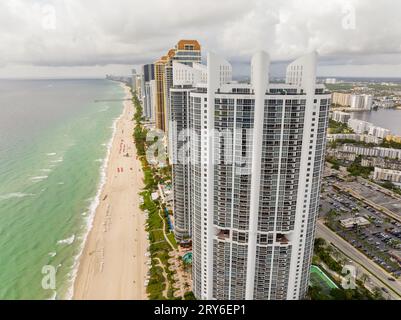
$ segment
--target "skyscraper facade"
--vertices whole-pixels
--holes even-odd
[[[166,131],[166,124],[165,117],[166,119],[165,96],[165,69],[167,61],[167,56],[164,56],[154,63],[155,67],[155,86],[156,90],[155,113],[155,125],[158,130]]]
[[[172,168],[173,202],[174,224],[174,231],[176,239],[179,240],[190,238],[192,227],[192,218],[190,209],[189,154],[189,108],[190,94],[194,89],[194,84],[206,83],[207,75],[207,71],[204,65],[193,63],[191,66],[173,61],[173,86],[170,90],[170,116],[171,126],[169,131],[171,154],[170,160]]]
[[[151,120],[153,117],[153,112],[152,107],[153,105],[151,87],[151,81],[155,79],[154,64],[146,64],[142,66],[143,82],[144,91],[143,104],[143,115],[146,119]]]
[[[132,90],[135,91],[136,91],[136,69],[132,69],[132,75],[131,82]]]
[[[192,66],[192,63],[201,63],[201,48],[197,40],[180,40],[174,48],[169,50],[165,56],[164,56],[155,63],[155,77],[158,97],[156,101],[156,128],[168,132],[169,128],[169,116],[170,90],[173,85],[173,61],[177,61],[183,64]]]
[[[186,183],[181,185],[183,192],[189,195],[182,203],[189,208],[188,218],[193,240],[193,292],[198,299],[300,299],[305,296],[308,285],[316,218],[318,213],[320,182],[323,169],[330,96],[321,85],[316,84],[316,54],[312,53],[293,62],[287,68],[286,83],[270,84],[268,79],[269,59],[267,53],[261,52],[253,57],[251,65],[251,83],[236,83],[231,81],[232,68],[228,62],[212,53],[208,55],[207,72],[198,72],[180,67],[180,75],[193,80],[171,89],[172,120],[180,121],[179,128],[189,129],[181,141],[188,147],[183,149],[183,145],[174,146],[174,151],[181,162],[189,164],[176,176],[187,177]]]

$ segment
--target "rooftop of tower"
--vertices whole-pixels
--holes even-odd
[[[176,52],[176,50],[174,49],[170,49],[167,54],[168,57],[170,58],[174,56]]]
[[[297,86],[292,84],[278,83],[269,83],[268,92],[267,90],[266,95],[298,95],[302,96],[307,94],[301,89]],[[218,94],[246,94],[253,95],[253,88],[251,83],[240,83],[236,81],[231,81],[221,85],[218,90]],[[315,94],[328,94],[329,92],[323,84],[316,84],[316,89]],[[203,92],[207,87],[207,83],[197,83],[194,87]]]
[[[179,50],[201,50],[201,47],[198,41],[196,40],[188,40],[182,39],[184,40],[179,40],[176,47]]]

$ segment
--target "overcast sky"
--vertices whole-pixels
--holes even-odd
[[[238,75],[247,74],[247,64],[252,53],[260,49],[268,51],[275,64],[274,71],[278,76],[286,62],[312,50],[317,50],[320,56],[318,74],[322,76],[354,76],[401,77],[401,0],[331,0],[327,1],[315,0],[184,0],[37,0],[0,0],[0,78],[38,77],[43,78],[59,77],[102,77],[107,73],[129,75],[131,67],[156,60],[181,38],[198,39],[202,46],[203,56],[210,50],[226,57],[234,66],[234,73]]]

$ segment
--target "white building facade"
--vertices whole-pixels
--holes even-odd
[[[374,96],[365,94],[363,95],[351,95],[350,100],[350,105],[351,109],[360,110],[371,110],[372,108],[373,101],[373,97]]]
[[[340,147],[340,151],[347,152],[351,152],[356,154],[357,155],[388,158],[391,159],[397,159],[401,160],[401,150],[399,149],[388,148],[378,147],[368,148],[370,147],[364,147],[346,144],[345,144]]]
[[[174,225],[174,232],[177,240],[183,240],[191,237],[192,233],[192,218],[190,204],[191,197],[190,196],[190,179],[189,152],[188,148],[189,144],[189,115],[190,93],[195,90],[195,84],[206,84],[207,80],[207,71],[206,66],[196,63],[191,66],[174,61],[173,64],[173,86],[170,90],[170,111],[169,118],[171,122],[169,133],[171,152],[170,160],[172,168],[173,203]]]
[[[231,81],[232,69],[230,63],[210,52],[207,61],[207,73],[201,72],[190,77],[207,77],[207,82],[201,81],[194,85],[189,80],[188,87],[171,89],[171,106],[183,106],[177,108],[176,115],[186,119],[183,127],[190,130],[185,141],[188,145],[187,159],[189,164],[184,170],[188,176],[188,182],[183,188],[189,195],[187,203],[193,243],[193,292],[198,299],[301,299],[305,297],[308,286],[316,219],[318,213],[320,182],[323,169],[330,96],[323,85],[316,85],[316,54],[312,53],[297,60],[288,66],[286,84],[270,84],[268,79],[269,67],[269,57],[265,52],[259,52],[253,57],[251,65],[251,83],[235,83]]]
[[[388,181],[399,184],[401,183],[401,171],[397,170],[388,169],[375,167],[374,169],[373,178],[374,180],[383,181]]]
[[[351,114],[346,112],[338,111],[333,111],[331,115],[331,119],[337,122],[339,122],[347,124],[349,119],[351,118]]]
[[[357,119],[349,119],[348,122],[348,126],[357,134],[366,134],[383,139],[387,136],[391,134],[391,131],[387,129],[381,127],[375,126],[372,123]]]

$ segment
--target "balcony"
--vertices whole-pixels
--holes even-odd
[[[285,235],[283,234],[278,233],[276,236],[276,242],[281,243],[279,244],[285,245],[289,243],[289,241]]]
[[[230,231],[228,230],[219,230],[219,232],[217,234],[217,238],[220,240],[224,240],[229,239],[230,235]]]

